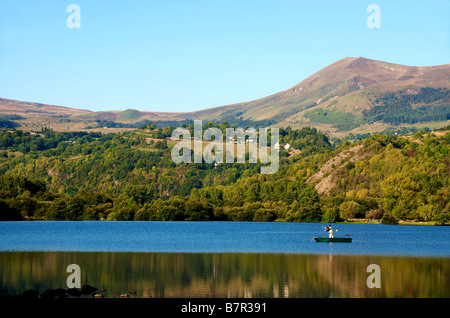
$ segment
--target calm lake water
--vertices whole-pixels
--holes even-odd
[[[450,227],[438,226],[398,226],[374,224],[334,224],[335,236],[344,236],[348,233],[354,240],[349,244],[316,243],[311,239],[315,236],[326,236],[323,227],[328,224],[312,223],[250,222],[142,222],[132,221],[128,222],[82,221],[78,222],[62,221],[43,221],[41,222],[0,222],[0,251],[50,251],[149,252],[174,252],[227,253],[231,252],[256,253],[298,253],[321,254],[374,255],[435,256],[450,257]]]
[[[207,222],[89,222],[46,221],[42,222],[0,222],[0,264],[1,284],[0,295],[18,295],[28,289],[43,291],[53,288],[66,288],[67,266],[74,263],[80,265],[82,284],[89,284],[103,290],[105,297],[115,297],[133,290],[132,297],[239,297],[272,297],[276,298],[315,297],[450,297],[450,228],[438,226],[394,226],[375,224],[333,224],[336,236],[351,235],[353,243],[318,243],[311,240],[315,236],[324,236],[323,227],[327,224],[311,223]],[[378,264],[381,270],[381,288],[368,288],[366,281],[369,275],[366,267],[371,264]]]

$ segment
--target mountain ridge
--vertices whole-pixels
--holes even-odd
[[[353,132],[385,129],[390,126],[385,119],[393,111],[386,107],[385,118],[367,115],[386,94],[396,94],[400,99],[405,95],[420,95],[426,87],[435,90],[446,89],[442,95],[432,91],[437,99],[432,101],[436,106],[432,111],[442,112],[433,125],[448,124],[450,117],[445,119],[450,96],[447,92],[450,87],[450,64],[427,66],[409,66],[374,60],[362,57],[346,57],[329,65],[296,84],[280,92],[254,100],[209,108],[191,112],[161,112],[130,109],[122,111],[102,111],[96,112],[35,103],[0,99],[0,113],[16,114],[29,118],[30,114],[46,117],[57,117],[69,119],[73,122],[85,122],[108,121],[126,123],[136,123],[145,121],[164,122],[178,122],[199,119],[218,122],[225,121],[233,124],[292,127],[298,128],[310,125],[328,133]],[[402,111],[408,113],[409,108],[423,107],[422,113],[429,111],[426,103],[420,101],[415,104],[405,104]],[[4,105],[15,105],[15,111]],[[405,114],[396,112],[399,117]]]
[[[263,106],[268,106],[275,112],[279,113],[283,111],[283,106],[276,109],[272,109],[284,103],[286,107],[291,103],[299,102],[299,106],[313,107],[326,102],[331,98],[337,98],[341,95],[345,95],[363,88],[376,85],[378,89],[386,90],[386,83],[391,84],[396,81],[401,82],[401,86],[412,85],[419,87],[423,87],[430,85],[429,76],[430,71],[440,74],[431,77],[438,77],[438,82],[437,86],[450,88],[450,64],[446,64],[437,66],[407,66],[357,57],[359,58],[344,58],[335,62],[315,73],[299,83],[283,91],[252,101],[225,106],[222,107],[230,107],[243,106],[247,108],[244,119],[264,120],[260,115],[251,114],[250,110],[255,109],[259,110]],[[196,114],[203,114],[210,110],[197,111]],[[384,73],[379,71],[384,69]],[[375,68],[378,72],[374,71]]]

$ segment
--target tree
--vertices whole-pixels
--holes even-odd
[[[54,201],[53,201],[51,206],[44,217],[48,220],[65,220],[66,218],[66,213],[67,207],[66,198],[59,198]]]
[[[317,192],[315,188],[311,186],[306,186],[298,193],[298,200],[294,201],[291,206],[291,210],[287,214],[286,221],[295,222],[319,222],[322,217],[322,213],[320,205],[320,200]]]
[[[420,218],[426,221],[429,221],[434,219],[437,214],[438,216],[439,211],[438,207],[432,204],[427,204],[417,208],[417,213]]]
[[[358,203],[352,200],[348,201],[346,201],[342,203],[339,207],[339,211],[340,211],[339,215],[342,219],[347,220],[350,218],[354,218],[361,210],[361,205]]]
[[[390,213],[388,212],[386,212],[383,216],[381,220],[381,223],[384,224],[389,224],[391,225],[398,224],[398,222],[397,218]]]
[[[381,219],[384,214],[386,212],[383,208],[379,208],[379,209],[370,210],[370,211],[366,213],[365,218],[370,219]]]
[[[326,208],[322,218],[322,221],[326,223],[334,223],[339,221],[343,219],[340,218],[340,212],[338,207],[334,206],[330,207],[328,207]]]
[[[188,217],[190,221],[205,221],[212,220],[213,216],[214,216],[213,209],[212,205],[210,203],[191,199],[187,199],[185,206],[185,210]]]
[[[151,188],[147,185],[130,185],[125,188],[125,195],[128,197],[132,198],[133,201],[140,206],[141,206],[152,201],[153,197],[153,192]]]

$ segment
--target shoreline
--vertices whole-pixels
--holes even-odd
[[[440,226],[449,226],[450,224],[444,223],[446,224],[439,224],[435,221],[424,221],[404,220],[399,220],[397,224],[388,224],[391,225],[419,225]],[[382,221],[381,220],[377,220],[363,219],[354,218],[352,219],[347,220],[349,221],[341,222],[336,222],[334,223],[341,224],[384,224],[380,222]]]
[[[361,218],[353,218],[346,221],[338,222],[327,222],[323,221],[319,222],[291,222],[279,220],[265,221],[268,223],[272,222],[291,223],[317,223],[346,224],[382,224],[381,220],[377,220]],[[399,220],[397,224],[383,224],[386,225],[417,225],[440,226],[450,226],[450,223],[440,224],[435,221],[425,221],[403,220]],[[11,221],[20,222],[27,221],[31,222],[36,221],[51,221],[49,222],[58,221],[70,221],[77,222],[90,221],[101,222],[106,221],[123,222],[125,221],[119,220],[108,220],[104,219],[98,220],[51,220],[36,218],[28,217],[21,220],[0,220],[0,222]],[[250,222],[248,223],[257,222],[262,222],[260,221],[242,221],[220,220],[206,220],[200,222]],[[157,220],[153,221],[127,220],[126,222],[175,222],[173,221],[163,221]],[[177,222],[195,222],[197,221],[186,220]]]

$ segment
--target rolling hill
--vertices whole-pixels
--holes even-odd
[[[361,57],[355,58],[346,57],[328,66],[295,85],[281,92],[256,100],[206,109],[194,112],[178,113],[141,111],[130,109],[119,111],[108,111],[98,112],[70,109],[63,107],[0,99],[0,114],[18,115],[24,118],[17,123],[29,128],[43,124],[56,127],[60,124],[68,124],[81,128],[101,122],[109,122],[130,124],[148,121],[158,122],[162,125],[182,121],[200,119],[218,122],[226,121],[231,124],[253,126],[274,126],[300,128],[306,126],[312,126],[332,135],[383,131],[391,127],[415,125],[419,127],[427,126],[433,128],[444,126],[450,124],[450,64],[434,66],[408,66],[373,60]]]

